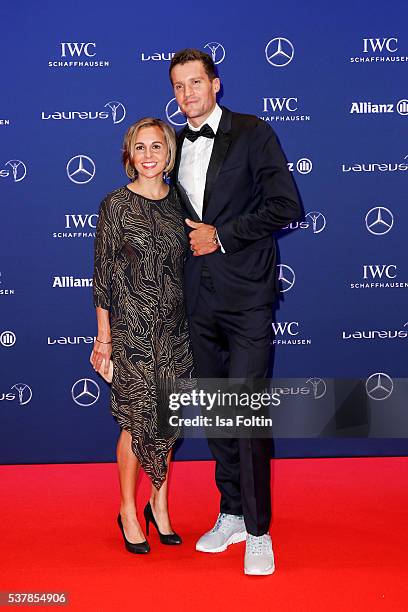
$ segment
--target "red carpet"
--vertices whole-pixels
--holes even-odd
[[[173,526],[184,536],[184,545],[172,548],[160,545],[157,535],[150,535],[151,555],[136,556],[125,552],[115,521],[118,507],[118,489],[115,464],[80,465],[4,466],[0,468],[3,498],[0,510],[0,534],[1,550],[0,591],[68,591],[71,603],[65,608],[38,607],[34,609],[65,609],[71,611],[143,611],[258,611],[281,610],[286,611],[408,611],[408,458],[344,459],[277,460],[273,464],[273,520],[272,531],[277,569],[271,577],[248,577],[243,574],[244,544],[235,545],[222,554],[210,555],[194,552],[194,541],[216,518],[218,497],[213,481],[213,464],[209,462],[186,462],[173,464],[170,497]],[[138,503],[140,513],[148,495],[148,481],[142,478]]]

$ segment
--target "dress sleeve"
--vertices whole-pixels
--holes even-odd
[[[115,254],[114,223],[112,216],[112,210],[110,204],[110,197],[106,197],[102,202],[100,206],[94,248],[93,296],[94,306],[110,311],[111,299],[112,282]]]

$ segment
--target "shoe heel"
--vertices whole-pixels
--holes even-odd
[[[150,520],[146,518],[145,524],[146,528],[146,535],[149,535],[149,532]]]

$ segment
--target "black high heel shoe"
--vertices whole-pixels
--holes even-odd
[[[165,535],[160,532],[156,521],[153,514],[150,503],[149,501],[144,509],[144,515],[146,523],[146,534],[149,535],[149,527],[150,521],[156,529],[158,533],[161,543],[167,545],[178,545],[182,543],[182,538],[176,533]]]
[[[124,530],[120,513],[117,518],[117,521],[123,537],[126,550],[129,552],[136,554],[146,554],[150,552],[150,547],[148,542],[146,541],[139,543],[132,543],[127,540]]]

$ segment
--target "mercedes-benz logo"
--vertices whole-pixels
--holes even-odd
[[[100,393],[100,389],[97,383],[91,379],[85,378],[79,380],[75,382],[71,389],[72,399],[80,406],[88,407],[94,404],[99,399]]]
[[[20,182],[26,177],[27,171],[26,165],[20,160],[10,160],[5,163],[6,167],[7,165],[11,166],[12,170],[12,174],[14,182]]]
[[[15,344],[16,340],[16,336],[14,332],[7,330],[8,331],[3,331],[0,335],[0,344],[5,347],[11,347]]]
[[[265,53],[268,63],[275,67],[283,67],[289,64],[292,60],[294,56],[294,48],[292,44],[288,39],[281,37],[276,37],[268,42],[265,49]]]
[[[281,288],[280,290],[282,293],[288,291],[292,288],[294,284],[296,279],[294,270],[289,266],[285,264],[278,264],[279,274],[278,279],[280,282]]]
[[[367,395],[372,399],[376,401],[381,401],[386,399],[392,394],[393,390],[393,381],[387,374],[383,373],[375,373],[368,377],[365,384]]]
[[[95,165],[93,161],[90,157],[83,155],[78,155],[71,158],[68,162],[66,168],[67,174],[69,179],[73,182],[77,184],[85,184],[91,181],[95,174],[96,170]]]
[[[210,42],[205,45],[204,48],[209,50],[211,54],[213,61],[215,65],[219,64],[225,59],[226,51],[225,53],[225,48],[220,43],[216,42]]]
[[[314,399],[320,399],[326,394],[327,388],[326,382],[322,379],[320,378],[314,377],[313,378],[309,378],[306,382],[310,384],[311,384],[313,391]]]
[[[311,211],[313,212],[308,212],[305,216],[305,218],[309,218],[312,222],[312,227],[314,235],[315,234],[317,234],[321,232],[325,229],[326,225],[326,220],[325,216],[321,213],[317,211]]]
[[[176,101],[176,98],[172,98],[167,104],[165,110],[167,118],[169,122],[176,126],[182,126],[186,125],[187,121],[186,117],[182,112]]]
[[[110,101],[103,106],[108,107],[109,107],[111,111],[112,115],[112,119],[114,124],[118,124],[122,122],[124,119],[126,115],[126,110],[123,104],[117,101]]]
[[[31,401],[32,397],[32,391],[30,387],[26,384],[22,383],[18,383],[14,385],[11,388],[16,390],[18,394],[19,402],[20,406],[27,404]]]
[[[392,212],[387,208],[380,206],[373,208],[369,210],[365,217],[365,222],[367,230],[374,235],[383,235],[388,233],[393,227],[394,219]]]

